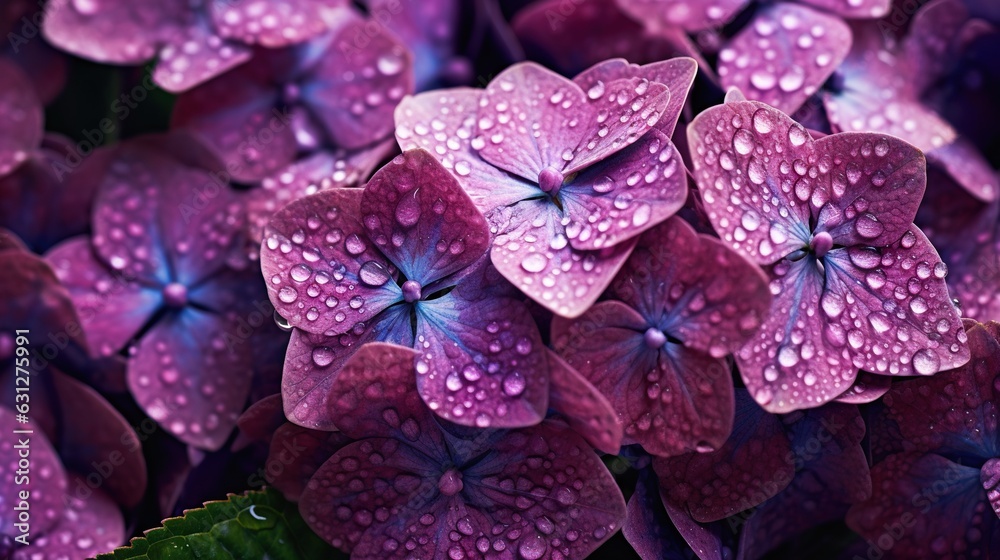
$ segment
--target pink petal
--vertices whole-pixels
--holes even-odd
[[[209,2],[208,9],[214,25],[220,36],[250,44],[257,44],[271,48],[277,48],[305,41],[327,30],[331,21],[338,17],[337,8],[345,7],[348,3],[343,0],[296,0],[262,5],[253,0],[224,0]]]
[[[280,490],[288,500],[300,501],[306,491],[308,482],[326,461],[341,448],[350,443],[350,439],[342,433],[335,431],[318,431],[305,428],[286,422],[273,432],[266,466],[275,465],[270,469],[266,469],[267,482]]]
[[[854,383],[850,388],[835,399],[837,402],[853,404],[864,404],[876,401],[889,391],[892,383],[892,378],[887,376],[872,374],[864,371],[860,371]]]
[[[723,87],[739,87],[748,99],[761,101],[788,113],[794,112],[822,85],[847,55],[851,44],[851,30],[840,18],[822,13],[807,7],[779,2],[758,12],[753,21],[732,39],[719,53],[718,73]]]
[[[19,548],[13,555],[13,560],[33,560],[37,558],[88,558],[99,554],[106,553],[125,543],[127,537],[125,525],[120,508],[98,487],[86,500],[68,495],[59,500],[66,503],[65,513],[57,523],[46,531],[41,531],[32,523],[32,534],[29,547]]]
[[[680,27],[690,32],[695,32],[722,26],[730,20],[748,4],[749,0],[727,0],[707,2],[702,0],[685,1],[681,0],[617,0],[618,4],[635,19],[645,22],[648,26],[661,28]]]
[[[851,1],[835,0],[802,0],[803,3],[809,5],[819,8],[823,11],[834,14],[846,19],[876,19],[888,15],[893,3],[892,0],[855,0]]]
[[[19,502],[19,491],[28,491],[30,499],[28,503],[30,520],[30,533],[42,534],[57,524],[66,511],[65,496],[68,486],[67,477],[57,453],[40,429],[32,423],[19,423],[13,410],[0,406],[0,429],[9,436],[0,444],[3,457],[0,467],[5,510],[0,515],[0,534],[12,538],[22,533],[13,525],[18,522],[18,513],[15,509]],[[28,440],[30,463],[29,475],[23,484],[16,484],[20,447],[14,448],[24,440]],[[16,434],[21,430],[31,430],[34,434]],[[42,476],[41,472],[47,472],[49,476]]]
[[[249,48],[238,43],[222,40],[209,26],[208,22],[199,17],[191,18],[167,37],[167,45],[161,49],[153,74],[153,80],[167,91],[173,93],[179,93],[197,86],[250,60],[252,52]]]
[[[15,65],[5,59],[0,59],[0,75],[4,75],[4,81],[0,89],[0,110],[5,116],[5,125],[0,133],[0,176],[8,174],[28,158],[30,152],[36,149],[41,143],[43,131],[43,117],[42,107],[27,76]]]
[[[476,113],[483,91],[466,88],[456,88],[423,93],[402,99],[395,112],[396,138],[402,150],[421,148],[425,149],[439,160],[445,168],[450,170],[483,213],[538,195],[538,189],[533,176],[530,183],[508,174],[482,159],[471,146],[472,140],[478,135]]]
[[[563,416],[572,428],[598,450],[610,454],[617,454],[622,444],[623,428],[611,403],[585,378],[556,354],[550,351],[548,355],[550,378],[550,394],[549,407]]]
[[[79,56],[100,62],[119,64],[137,64],[151,59],[166,36],[177,31],[189,14],[189,9],[185,0],[167,0],[155,3],[134,3],[119,1],[109,1],[93,3],[56,2],[47,6],[42,35],[54,46]]]

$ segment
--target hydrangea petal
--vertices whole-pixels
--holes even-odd
[[[642,469],[639,474],[635,489],[627,504],[627,519],[622,531],[626,539],[641,558],[649,560],[656,559],[679,559],[689,557],[689,544],[673,524],[665,511],[658,483],[651,469]],[[698,558],[717,558],[721,560],[721,556],[710,555],[706,550],[699,550]]]
[[[452,175],[425,150],[410,150],[381,168],[366,185],[362,198],[363,222],[370,239],[400,270],[407,279],[419,282],[424,286],[469,267],[483,256],[490,246],[490,232],[486,221]]]
[[[416,362],[418,391],[425,402],[441,417],[461,425],[484,427],[522,427],[536,424],[544,418],[548,397],[548,364],[541,338],[533,319],[524,305],[516,300],[505,298],[488,298],[472,301],[457,295],[454,291],[438,299],[420,302],[417,306],[417,321],[415,347],[420,353]]]
[[[413,338],[409,310],[401,306],[388,309],[378,315],[373,325],[368,329],[356,327],[350,332],[331,337],[294,329],[286,352],[282,380],[282,390],[285,413],[290,421],[301,426],[312,429],[329,430],[334,428],[333,412],[328,405],[332,384],[340,370],[356,349],[370,341],[387,341],[405,346],[412,346]]]
[[[1000,196],[1000,179],[978,149],[967,140],[960,137],[953,142],[933,149],[925,154],[929,162],[943,167],[953,179],[970,193],[979,199],[988,202],[995,200]]]
[[[247,65],[190,90],[179,96],[171,118],[171,126],[191,131],[201,141],[218,157],[233,180],[240,182],[252,182],[260,180],[293,160],[297,151],[296,141],[287,110],[278,110],[278,95],[274,86],[263,81],[262,70],[256,65]]]
[[[682,159],[669,139],[657,131],[650,131],[634,144],[587,168],[560,189],[559,193],[568,222],[565,227],[566,235],[574,249],[595,250],[609,247],[649,229],[675,213],[682,207],[687,196],[687,180]]]
[[[810,161],[815,159],[815,149],[807,132],[783,113],[771,107],[752,101],[732,101],[702,112],[691,122],[687,132],[693,160],[693,171],[708,217],[724,241],[759,264],[771,264],[807,244],[810,238],[809,223],[810,215],[809,200],[814,188],[814,180],[807,174]],[[774,152],[779,146],[783,151],[783,157],[763,157],[769,151]],[[734,200],[729,194],[737,184],[743,194]]]
[[[772,268],[772,293],[776,292],[769,315],[762,324],[756,336],[736,353],[737,364],[746,387],[762,407],[773,413],[783,413],[802,408],[818,406],[837,397],[849,388],[857,375],[858,367],[853,364],[848,349],[848,334],[839,324],[825,320],[826,313],[837,313],[836,301],[827,301],[822,310],[823,279],[814,261],[808,257],[792,263],[782,262]]]
[[[908,450],[938,452],[966,457],[991,458],[1000,455],[1000,445],[996,404],[1000,398],[1000,389],[997,385],[998,372],[1000,372],[1000,344],[992,333],[982,326],[967,320],[969,328],[967,333],[969,346],[972,356],[968,364],[953,371],[944,371],[931,377],[895,384],[883,400],[886,407],[887,419],[896,424]]]
[[[238,43],[222,40],[202,17],[196,16],[171,34],[168,45],[161,49],[153,74],[154,81],[170,93],[179,93],[188,90],[248,61],[252,55],[251,49]]]
[[[467,486],[475,490],[488,506],[489,514],[496,524],[508,528],[507,539],[494,539],[513,541],[512,534],[519,534],[519,541],[505,543],[524,557],[542,557],[546,552],[552,557],[557,552],[566,558],[584,558],[620,528],[625,522],[626,504],[613,478],[598,456],[583,439],[568,428],[548,421],[531,428],[508,432],[488,446],[489,455],[465,470],[464,477]]]
[[[214,25],[220,36],[250,44],[257,44],[271,48],[277,48],[304,41],[323,32],[328,28],[330,20],[337,17],[337,8],[347,5],[344,0],[298,0],[264,5],[264,7],[252,0],[226,0],[209,2],[208,9]]]
[[[730,20],[748,4],[749,0],[723,0],[719,2],[672,0],[617,0],[618,4],[635,19],[645,22],[649,26],[661,28],[680,27],[689,32],[695,32],[722,26]]]
[[[994,551],[1000,549],[1000,521],[989,509],[986,493],[980,483],[979,469],[957,464],[939,455],[924,455],[917,453],[904,453],[891,456],[872,468],[873,497],[852,507],[846,518],[847,525],[872,542],[884,535],[888,526],[894,530],[893,553],[904,557],[922,557],[929,552],[938,557],[951,557],[965,555],[987,558]]]
[[[585,378],[555,353],[547,351],[550,376],[550,387],[549,408],[554,410],[562,416],[574,430],[600,451],[611,454],[617,454],[622,444],[623,428],[611,403]]]
[[[737,391],[736,396],[736,420],[731,436],[721,448],[709,453],[690,453],[675,457],[654,459],[653,465],[664,489],[664,502],[688,512],[695,521],[704,522],[716,521],[758,505],[786,487],[793,477],[794,469],[787,457],[791,450],[789,440],[778,418],[761,410],[744,391]]]
[[[826,258],[826,287],[820,303],[832,329],[845,333],[855,367],[874,373],[900,375],[928,375],[964,364],[969,360],[969,349],[965,344],[966,336],[957,310],[951,301],[944,279],[947,270],[930,243],[916,226],[911,225],[900,241],[884,248],[858,247],[831,251]]]
[[[458,0],[432,0],[428,2],[406,2],[398,3],[394,0],[367,0],[369,12],[378,21],[383,18],[387,27],[402,40],[414,55],[413,66],[417,91],[432,89],[439,82],[466,83],[467,79],[454,81],[454,67],[469,66],[462,58],[454,57],[454,44],[459,28],[461,5]]]
[[[528,296],[551,311],[566,317],[580,316],[593,303],[610,283],[631,252],[638,238],[633,237],[608,248],[597,251],[579,251],[572,248],[553,205],[543,200],[527,200],[514,206],[500,209],[491,216],[491,221],[502,234],[495,238],[491,254],[491,262],[503,276]]]
[[[740,348],[756,331],[767,311],[771,300],[766,277],[763,271],[713,237],[698,233],[680,218],[672,218],[645,233],[611,287],[613,296],[634,308],[651,324],[658,324],[683,342],[685,346],[720,358]],[[710,269],[703,264],[709,262],[715,263]]]
[[[387,438],[369,438],[343,446],[319,468],[307,485],[299,503],[299,509],[306,521],[317,535],[336,547],[350,551],[370,532],[373,538],[396,545],[384,546],[377,556],[371,554],[357,555],[363,558],[382,558],[400,548],[407,550],[397,541],[382,536],[386,528],[397,523],[412,523],[423,514],[429,522],[424,527],[441,522],[432,514],[446,511],[441,502],[447,502],[436,491],[434,484],[439,473],[433,473],[425,454],[399,440]]]
[[[18,491],[28,491],[30,495],[30,530],[36,534],[42,534],[58,522],[65,512],[64,496],[68,486],[66,474],[57,453],[42,432],[31,422],[24,424],[18,422],[13,411],[0,406],[0,426],[8,436],[0,444],[4,459],[0,466],[3,483],[3,512],[0,516],[0,535],[12,538],[22,533],[14,526],[18,521],[16,510]],[[15,474],[18,469],[18,449],[19,439],[29,439],[30,459],[30,475],[25,483],[15,485]],[[33,430],[34,434],[16,435],[17,430]],[[48,477],[41,474],[48,473]]]
[[[162,297],[158,291],[135,282],[133,278],[124,273],[113,272],[98,261],[92,250],[89,240],[83,236],[65,241],[53,248],[46,256],[54,272],[69,292],[78,311],[82,325],[87,334],[87,341],[92,356],[108,356],[121,349],[143,326],[161,305]]]
[[[41,142],[43,133],[43,118],[42,105],[25,73],[18,67],[5,59],[0,59],[0,75],[4,75],[4,83],[0,91],[0,111],[6,123],[0,136],[0,177],[9,173],[27,159],[30,152],[37,148]]]
[[[348,436],[357,439],[368,437],[389,437],[417,446],[432,457],[442,445],[442,436],[433,414],[422,401],[416,389],[416,374],[414,368],[415,351],[401,346],[379,342],[364,344],[347,362],[333,383],[329,402],[337,427]]]
[[[84,500],[68,495],[59,501],[65,500],[66,508],[62,518],[53,526],[46,531],[39,531],[33,522],[31,528],[33,533],[39,532],[31,537],[29,546],[17,549],[12,556],[13,560],[33,560],[37,558],[89,558],[123,545],[127,537],[123,516],[117,504],[99,488]]]
[[[838,402],[852,404],[863,404],[876,401],[889,391],[892,383],[892,378],[887,376],[872,374],[861,370],[850,388],[835,399]]]
[[[989,500],[993,510],[1000,517],[1000,485],[1000,459],[993,458],[987,461],[981,469],[981,482]]]
[[[216,450],[224,444],[243,409],[250,386],[250,355],[237,349],[224,335],[236,329],[227,319],[189,307],[181,311],[164,316],[141,339],[134,354],[129,358],[128,377],[129,389],[145,412],[181,441],[203,449]]]
[[[367,237],[361,221],[362,189],[331,189],[293,202],[276,214],[265,232],[265,239],[261,249],[261,265],[271,300],[277,310],[291,325],[313,333],[332,336],[348,332],[359,322],[365,322],[390,305],[402,299],[400,289],[393,279],[397,272]]]
[[[96,463],[105,464],[111,459],[114,477],[110,473],[104,476],[102,489],[113,497],[116,502],[127,508],[137,505],[145,493],[147,481],[146,464],[139,439],[134,429],[116,409],[95,391],[86,385],[64,374],[53,372],[52,380],[59,399],[59,412],[65,420],[60,431],[60,446],[62,461],[67,468],[82,473],[92,472]],[[70,474],[72,480],[71,493],[76,489],[88,485],[84,477]],[[86,424],[71,420],[87,418]]]
[[[382,32],[372,37],[366,30],[367,20],[355,17],[323,40],[329,42],[326,53],[309,71],[310,78],[301,89],[302,102],[312,110],[336,145],[348,149],[358,149],[390,136],[393,131],[393,112],[398,101],[414,90],[412,55],[392,34]],[[355,41],[358,35],[370,40],[360,48]]]
[[[438,158],[444,167],[454,173],[459,182],[483,213],[538,195],[538,188],[534,176],[530,183],[511,175],[484,161],[472,147],[473,139],[478,137],[476,113],[483,91],[466,88],[454,88],[423,93],[404,98],[395,110],[396,138],[402,151],[422,148]]]
[[[597,303],[573,322],[558,318],[552,324],[552,342],[563,357],[609,399],[622,420],[626,444],[639,442],[648,453],[661,456],[675,455],[696,449],[720,448],[729,436],[733,420],[733,395],[730,369],[724,361],[672,344],[659,348],[650,348],[643,337],[650,324],[634,310],[616,300]]]
[[[797,472],[787,488],[759,506],[745,522],[740,539],[740,557],[756,560],[790,538],[818,525],[841,519],[851,505],[869,498],[871,494],[871,484],[867,459],[859,443],[864,434],[864,424],[855,407],[844,405],[831,405],[809,411],[791,426],[793,455]]]
[[[822,153],[820,165],[829,171],[829,188],[824,180],[813,194],[813,198],[827,201],[817,216],[816,231],[829,231],[835,245],[853,246],[858,245],[886,246],[898,241],[911,227],[925,189],[925,160],[922,153],[913,146],[895,137],[876,133],[842,133],[824,137],[815,142],[816,150]],[[826,157],[833,157],[832,162],[827,162]]]
[[[735,36],[719,53],[718,74],[724,87],[739,87],[749,99],[762,101],[787,113],[795,112],[822,85],[847,55],[851,44],[851,29],[840,18],[820,12],[808,7],[785,3],[778,3],[767,7],[756,14],[753,21]]]
[[[585,94],[577,85],[565,78],[532,62],[524,62],[509,67],[492,80],[482,93],[482,101],[478,109],[476,135],[481,139],[476,145],[479,156],[499,168],[536,183],[540,172],[546,169],[563,171],[576,155],[575,150],[589,134],[597,119],[597,109],[589,103]]]
[[[613,59],[598,63],[575,76],[573,80],[586,92],[616,79],[631,77],[639,77],[668,86],[669,100],[655,127],[668,137],[671,137],[681,113],[686,103],[698,69],[698,64],[695,59],[687,57],[677,57],[641,66],[629,63],[624,59]]]
[[[330,456],[350,442],[349,438],[338,431],[316,431],[289,423],[280,426],[273,434],[270,444],[267,465],[280,464],[283,468],[278,473],[266,469],[268,483],[281,491],[288,500],[300,501],[306,490],[309,481]]]
[[[85,58],[104,63],[125,64],[139,63],[152,59],[165,35],[177,31],[181,18],[177,15],[186,12],[186,2],[182,0],[168,0],[164,2],[136,4],[125,2],[105,2],[81,5],[73,2],[55,3],[46,7],[43,34],[46,40],[56,47]]]

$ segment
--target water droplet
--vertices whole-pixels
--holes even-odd
[[[331,364],[335,357],[334,353],[329,347],[315,347],[312,352],[312,359],[315,364],[320,367],[325,367]]]
[[[543,271],[547,265],[547,260],[542,254],[535,252],[537,253],[531,253],[524,257],[521,263],[523,269],[528,272],[535,273]]]
[[[788,134],[790,143],[794,146],[801,146],[807,141],[808,136],[804,128],[800,124],[796,123],[789,128]]]
[[[883,224],[871,213],[865,213],[858,217],[855,223],[855,229],[858,235],[867,239],[872,239],[881,235],[884,230]]]
[[[411,227],[419,221],[421,211],[419,202],[417,199],[418,188],[414,191],[403,196],[397,205],[395,211],[395,216],[399,224],[405,227]]]
[[[298,297],[298,293],[295,289],[290,286],[284,286],[279,290],[278,295],[279,300],[285,303],[291,303],[295,301]]]
[[[754,139],[753,135],[750,131],[743,129],[735,131],[733,138],[733,146],[736,152],[742,155],[746,155],[752,152],[754,148]]]
[[[759,185],[764,183],[766,179],[766,172],[764,167],[759,158],[755,157],[751,157],[748,163],[747,170],[747,176],[752,183]]]
[[[929,375],[937,372],[940,366],[940,360],[930,349],[922,349],[913,354],[913,367],[918,374]]]
[[[359,270],[359,279],[365,284],[372,287],[377,287],[385,285],[391,278],[390,274],[382,264],[376,261],[368,261],[363,263]]]
[[[523,375],[515,371],[505,377],[502,384],[504,393],[511,397],[515,397],[521,394],[526,389],[526,381]]]
[[[768,109],[759,109],[753,114],[752,119],[753,126],[756,131],[761,134],[767,134],[771,132],[776,124],[773,116]]]

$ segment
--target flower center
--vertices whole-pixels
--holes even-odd
[[[166,285],[162,290],[162,294],[165,304],[170,307],[177,308],[184,307],[188,301],[188,295],[186,286],[176,282],[173,282]]]
[[[833,246],[833,240],[831,235],[827,232],[820,232],[814,236],[810,242],[810,249],[818,259],[825,256]]]
[[[463,487],[462,476],[460,472],[455,469],[450,469],[441,475],[438,484],[439,490],[446,496],[452,496],[462,491]]]
[[[412,303],[421,299],[422,295],[422,287],[419,282],[412,280],[408,280],[401,286],[404,299],[407,303]]]
[[[542,191],[554,196],[557,194],[565,178],[561,172],[551,168],[546,168],[539,173],[538,184]]]
[[[650,327],[644,334],[644,341],[647,347],[653,349],[657,349],[663,346],[668,340],[666,335],[660,330],[654,327]]]

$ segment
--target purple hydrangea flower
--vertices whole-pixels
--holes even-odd
[[[182,0],[135,4],[127,0],[86,0],[71,2],[54,2],[47,5],[43,29],[45,37],[54,45],[73,54],[101,62],[117,64],[139,64],[157,58],[153,78],[158,85],[171,92],[184,91],[250,60],[253,45],[275,48],[302,43],[327,31],[347,15],[347,2],[340,0],[288,0],[280,2],[259,2],[255,0],[213,0],[195,4]]]
[[[926,62],[929,58],[942,59],[945,54],[930,49],[927,43],[936,44],[946,41],[939,36],[928,37],[930,27],[935,29],[935,34],[945,34],[949,28],[940,21],[951,21],[950,17],[942,17],[942,12],[952,12],[953,6],[936,4],[932,9],[919,12],[903,48],[887,48],[883,31],[874,23],[854,25],[855,41],[850,53],[837,70],[835,83],[832,89],[822,94],[827,116],[834,131],[874,131],[893,135],[905,140],[926,153],[928,160],[944,167],[972,194],[986,201],[997,198],[1000,193],[1000,185],[990,165],[972,144],[962,138],[952,126],[923,101],[927,89],[940,77],[934,70],[936,65]]]
[[[771,412],[783,412],[820,405],[847,391],[860,369],[882,375],[925,375],[960,365],[969,359],[964,332],[945,285],[947,269],[926,237],[912,222],[925,188],[925,160],[917,149],[895,137],[874,133],[841,133],[813,140],[803,127],[779,111],[760,102],[732,100],[700,114],[688,129],[696,179],[711,222],[724,241],[765,268],[770,276],[774,301],[757,337],[736,353],[741,376],[757,401]]]
[[[891,443],[898,450],[877,463],[872,470],[873,495],[870,499],[851,508],[847,515],[847,524],[869,541],[878,543],[889,526],[893,531],[893,553],[907,557],[939,557],[988,558],[1000,548],[1000,432],[997,428],[997,404],[1000,400],[1000,384],[996,381],[1000,366],[1000,325],[994,322],[979,324],[967,319],[968,335],[972,358],[966,366],[928,378],[896,383],[884,399],[885,410],[884,421],[893,427],[892,433],[876,428],[872,437],[895,433],[900,439]]]
[[[767,278],[759,268],[715,239],[698,233],[677,217],[643,233],[638,245],[609,289],[610,299],[596,304],[574,321],[556,318],[552,328],[552,344],[570,363],[607,395],[624,423],[626,444],[639,443],[652,455],[675,455],[688,451],[719,448],[731,434],[733,415],[733,390],[730,367],[724,356],[739,349],[755,332],[770,306]]]
[[[324,539],[356,558],[478,556],[493,554],[534,559],[545,557],[584,557],[620,528],[626,507],[616,483],[592,449],[564,425],[550,421],[522,430],[480,430],[458,433],[433,415],[419,398],[415,383],[413,350],[374,342],[362,348],[350,359],[332,387],[330,405],[338,428],[355,441],[339,449],[317,470],[303,492],[300,509],[310,526]]]
[[[236,193],[199,168],[189,167],[167,154],[164,142],[138,141],[122,147],[100,189],[93,217],[93,237],[70,239],[52,249],[47,258],[72,295],[82,321],[92,355],[108,356],[127,348],[129,389],[147,414],[184,442],[206,449],[217,449],[224,443],[245,403],[251,380],[250,354],[241,345],[247,339],[240,334],[240,320],[255,312],[255,303],[270,313],[252,270],[232,268],[243,261],[233,256],[242,248],[243,210]]]
[[[338,182],[361,180],[390,147],[393,128],[392,113],[397,101],[414,90],[411,56],[403,45],[390,34],[382,33],[368,39],[361,47],[355,46],[358,34],[364,35],[369,20],[347,12],[333,30],[304,44],[281,50],[260,50],[253,62],[181,95],[172,116],[172,126],[192,131],[221,159],[228,174],[237,182],[255,182],[269,176],[281,177],[283,168],[294,161],[300,152],[328,152],[329,176]]]
[[[260,252],[263,272],[275,308],[296,329],[289,344],[283,380],[286,412],[291,420],[308,427],[330,428],[332,412],[326,404],[330,387],[342,365],[358,345],[371,340],[387,341],[417,348],[421,353],[416,365],[420,395],[438,415],[461,424],[502,427],[532,425],[543,419],[548,397],[548,362],[537,327],[524,304],[512,297],[496,297],[481,279],[481,267],[490,241],[487,223],[449,172],[425,151],[413,149],[379,170],[364,189],[330,189],[288,205],[272,219]]]
[[[598,297],[627,258],[639,234],[672,215],[682,206],[686,193],[683,164],[667,135],[656,128],[672,129],[686,93],[693,78],[694,61],[677,58],[651,67],[633,68],[617,60],[571,81],[533,63],[520,63],[505,70],[482,91],[463,88],[430,92],[404,99],[396,111],[396,137],[403,149],[425,148],[452,172],[490,222],[493,238],[491,261],[504,277],[537,302],[562,316],[580,316]],[[661,69],[679,79],[666,85],[651,78]],[[604,77],[585,89],[579,81],[595,74]]]

